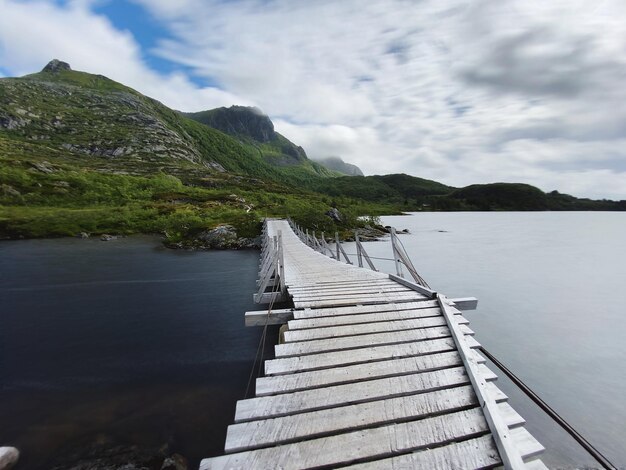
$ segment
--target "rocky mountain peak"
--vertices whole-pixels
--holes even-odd
[[[71,69],[70,65],[66,62],[61,61],[56,59],[52,59],[42,70],[44,72],[57,73],[61,71],[70,71]]]

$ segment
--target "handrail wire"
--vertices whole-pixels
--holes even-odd
[[[564,419],[509,369],[482,346],[476,348],[482,353],[497,367],[519,388],[535,403],[570,435],[593,457],[607,470],[617,470],[617,467],[613,464],[599,451],[581,435]]]

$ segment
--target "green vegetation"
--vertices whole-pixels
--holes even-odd
[[[326,232],[343,231],[367,223],[359,218],[412,210],[626,210],[626,201],[592,201],[554,192],[547,194],[529,185],[501,183],[454,188],[433,181],[402,174],[347,178],[308,159],[304,150],[274,131],[272,122],[259,111],[241,107],[224,108],[191,115],[182,114],[105,77],[65,69],[43,72],[20,78],[0,79],[0,238],[71,236],[81,233],[164,233],[170,241],[184,240],[224,222],[234,225],[241,238],[258,235],[262,217],[291,217],[305,227]],[[344,217],[339,224],[324,213],[336,206]]]

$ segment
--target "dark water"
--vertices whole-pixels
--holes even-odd
[[[383,217],[384,224],[409,229],[412,233],[401,238],[417,269],[433,288],[451,297],[475,296],[479,298],[478,311],[466,313],[478,341],[510,368],[621,469],[626,467],[626,327],[623,296],[626,285],[626,213],[539,213],[418,213],[412,216]],[[498,385],[508,394],[514,407],[527,421],[527,429],[548,448],[544,461],[551,467],[598,466],[573,440],[558,428],[499,373]],[[365,245],[369,255],[388,258],[392,256],[389,242],[376,242]],[[394,272],[394,263],[377,260],[376,264],[383,271]]]
[[[0,242],[0,445],[16,445],[23,453],[18,469],[43,468],[74,462],[110,448],[165,449],[166,453],[179,452],[195,467],[201,458],[222,453],[226,427],[232,422],[235,402],[243,397],[260,338],[260,330],[243,326],[243,312],[258,309],[251,301],[258,263],[258,251],[188,252],[163,249],[154,237],[133,237],[107,242],[72,239]]]

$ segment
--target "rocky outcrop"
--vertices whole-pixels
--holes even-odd
[[[339,223],[343,222],[343,217],[339,210],[337,208],[333,208],[326,212],[325,211],[325,215],[329,217],[334,221]]]
[[[42,72],[55,73],[62,71],[68,71],[72,70],[69,64],[65,62],[56,59],[52,59],[42,70]]]
[[[340,157],[331,156],[326,158],[313,158],[317,162],[329,169],[343,174],[349,176],[364,176],[362,171],[358,166],[348,163],[344,162]]]
[[[177,242],[165,242],[165,245],[171,248],[193,249],[206,250],[216,249],[220,250],[227,249],[248,249],[261,247],[261,237],[249,238],[239,237],[235,229],[232,225],[222,224],[210,230],[204,231],[192,238]]]
[[[187,116],[208,126],[230,135],[242,137],[248,137],[260,143],[266,143],[275,140],[276,136],[273,124],[269,117],[263,113],[260,109],[254,107],[236,106],[232,106],[228,108],[224,107],[213,109],[213,110],[187,114]]]

